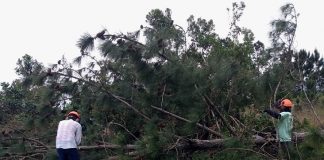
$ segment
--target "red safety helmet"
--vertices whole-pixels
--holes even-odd
[[[70,111],[72,112],[69,112],[67,116],[73,115],[77,117],[79,120],[80,118],[80,114],[79,113],[75,111]]]
[[[285,107],[288,108],[292,108],[293,104],[289,99],[283,99],[280,103],[280,105]]]

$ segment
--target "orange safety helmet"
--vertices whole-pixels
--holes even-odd
[[[69,112],[67,116],[73,115],[77,117],[79,120],[80,118],[80,114],[79,113],[75,111],[70,111],[72,112]]]
[[[285,107],[288,108],[292,108],[293,104],[289,99],[283,99],[280,104],[280,105]]]

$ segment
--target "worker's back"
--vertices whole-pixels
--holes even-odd
[[[81,132],[82,130],[81,125],[77,122],[71,119],[67,119],[69,120],[61,120],[58,126],[56,140],[56,148],[68,149],[69,148],[77,148],[77,145],[80,144],[81,140],[81,136],[82,136]]]

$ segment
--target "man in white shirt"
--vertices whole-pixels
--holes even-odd
[[[57,152],[59,156],[59,160],[80,160],[78,152],[77,147],[81,142],[82,132],[82,128],[80,124],[79,123],[80,119],[80,115],[79,113],[75,111],[70,111],[65,120],[60,121],[58,126],[56,140],[56,146]]]

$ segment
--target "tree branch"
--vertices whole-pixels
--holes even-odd
[[[160,108],[156,107],[152,105],[151,106],[151,107],[157,110],[167,114],[182,121],[189,123],[193,123],[193,122],[189,120],[179,116],[167,111]],[[219,137],[225,137],[222,134],[215,131],[199,123],[195,123],[196,125],[197,126],[215,135]]]
[[[207,105],[208,105],[214,108],[218,116],[219,117],[220,117],[223,122],[228,130],[229,130],[232,135],[237,136],[235,131],[234,131],[232,127],[227,121],[223,115],[222,117],[222,115],[218,109],[213,103],[207,96],[203,96],[203,98]]]
[[[132,105],[127,102],[120,97],[112,93],[104,88],[101,87],[96,85],[96,84],[89,81],[87,81],[81,78],[76,77],[72,75],[67,75],[59,72],[55,72],[55,74],[56,74],[67,77],[73,78],[77,80],[79,80],[91,85],[99,88],[104,92],[121,102],[134,111],[138,114],[145,118],[146,120],[150,120],[150,118],[143,113],[142,113],[136,108]]]
[[[308,102],[309,103],[312,110],[317,120],[321,127],[323,127],[323,126],[316,112],[312,103],[309,99],[307,94],[305,90],[303,88],[303,92]]]

